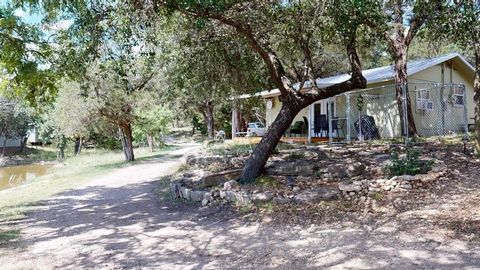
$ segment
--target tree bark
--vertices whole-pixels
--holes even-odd
[[[127,123],[129,124],[123,124],[119,126],[119,130],[121,135],[121,139],[123,151],[125,158],[126,162],[134,161],[133,141],[131,124]]]
[[[215,136],[214,129],[214,115],[213,117],[214,106],[212,102],[211,101],[207,101],[206,103],[205,101],[204,107],[202,113],[205,122],[207,126],[207,130],[208,140],[214,140]]]
[[[302,109],[297,106],[292,106],[291,102],[287,101],[282,104],[281,109],[272,124],[268,129],[266,133],[262,138],[259,144],[257,145],[247,161],[243,169],[240,181],[243,183],[248,183],[254,181],[257,176],[260,175],[269,157],[270,157],[281,138],[285,132],[290,126],[295,117],[299,112]]]
[[[474,44],[475,52],[475,57],[476,63],[475,68],[474,91],[475,113],[475,149],[477,154],[480,154],[480,40],[477,40],[475,46]]]
[[[3,147],[2,156],[5,156],[6,151],[6,147],[7,139],[8,138],[4,137]]]
[[[82,143],[82,139],[81,137],[77,137],[76,139],[75,137],[74,155],[79,155],[81,153]]]
[[[65,157],[65,152],[66,140],[65,136],[62,135],[60,138],[60,141],[58,145],[59,149],[58,157],[58,160],[63,161]]]
[[[395,72],[396,94],[397,105],[398,107],[401,126],[402,134],[407,134],[405,128],[405,123],[403,97],[403,88],[406,92],[406,102],[408,129],[408,135],[412,136],[417,134],[417,130],[413,113],[411,101],[407,83],[408,81],[407,76],[407,49],[405,44],[400,43],[395,45],[394,59],[395,61]]]
[[[26,136],[22,137],[21,145],[20,146],[19,153],[23,153],[25,149],[25,148],[28,138],[29,137]]]
[[[147,134],[147,141],[151,152],[154,152],[154,138],[152,134]]]

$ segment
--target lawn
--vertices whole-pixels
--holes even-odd
[[[166,146],[162,149],[151,153],[147,148],[141,148],[135,149],[136,161],[128,163],[124,162],[123,152],[92,149],[85,151],[80,155],[67,158],[63,163],[59,163],[54,166],[47,175],[40,177],[34,181],[17,187],[5,190],[0,192],[0,246],[4,243],[13,240],[19,235],[17,230],[8,225],[15,221],[24,217],[26,212],[33,210],[41,205],[41,201],[53,195],[63,191],[77,187],[82,184],[86,183],[91,179],[110,172],[118,168],[129,166],[156,158],[174,149],[174,146]],[[39,154],[48,157],[49,149],[36,149],[35,160]]]

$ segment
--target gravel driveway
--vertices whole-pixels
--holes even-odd
[[[274,225],[266,220],[259,222],[247,222],[242,219],[223,217],[220,209],[201,209],[196,205],[175,203],[167,198],[158,199],[154,190],[159,187],[158,178],[176,170],[180,165],[182,156],[192,151],[198,151],[198,145],[184,145],[179,149],[159,159],[120,169],[92,181],[86,186],[57,195],[44,202],[41,209],[29,215],[22,223],[22,239],[20,243],[8,249],[5,256],[0,257],[0,268],[7,269],[235,269],[480,269],[480,248],[429,225],[429,216],[441,214],[438,207],[426,206],[420,209],[403,213],[391,219],[379,220],[375,223],[349,222],[308,226],[302,225]],[[466,198],[449,199],[447,208],[461,205]],[[467,194],[472,197],[479,195],[478,189]],[[478,206],[471,211],[478,211]]]

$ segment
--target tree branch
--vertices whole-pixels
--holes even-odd
[[[199,18],[207,18],[215,20],[232,27],[242,36],[247,40],[249,44],[260,56],[267,67],[274,84],[278,88],[282,95],[287,96],[293,93],[292,84],[286,75],[284,68],[280,60],[274,51],[270,47],[269,42],[264,38],[256,38],[250,26],[250,25],[242,23],[221,15],[215,12],[201,8],[200,6],[193,11],[185,9],[174,3],[166,3],[166,1],[161,1],[157,4],[172,8],[177,11],[183,14]]]

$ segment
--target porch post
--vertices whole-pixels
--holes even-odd
[[[307,135],[308,139],[308,143],[311,144],[312,142],[311,132],[312,128],[312,105],[311,103],[308,107],[307,115],[308,121]]]
[[[237,112],[235,107],[232,107],[232,118],[231,122],[232,128],[231,126],[232,137],[232,141],[236,136],[236,126],[237,126],[236,122]]]
[[[346,98],[346,111],[347,137],[347,143],[351,143],[351,109],[350,98],[350,94],[348,93],[345,94]]]
[[[333,142],[333,131],[332,120],[333,116],[332,103],[332,99],[331,97],[326,101],[328,102],[327,109],[327,114],[329,133],[328,131],[329,137],[329,143],[332,144]]]

